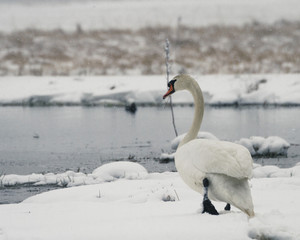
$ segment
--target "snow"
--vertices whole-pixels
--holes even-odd
[[[107,164],[105,164],[96,169],[90,174],[85,174],[80,172],[68,171],[63,173],[53,174],[55,173],[40,174],[18,175],[14,174],[4,175],[0,176],[0,186],[13,186],[25,184],[44,185],[55,185],[59,186],[68,187],[93,184],[113,181],[120,178],[129,179],[142,179],[146,177],[148,173],[144,167],[139,164],[131,162],[124,161],[120,162],[114,162]]]
[[[3,105],[80,105],[120,105],[124,106],[128,101],[134,102],[138,105],[161,105],[165,103],[162,99],[162,96],[166,90],[166,83],[165,76],[101,76],[97,77],[5,77],[0,79],[0,104]],[[212,75],[194,76],[202,88],[206,104],[211,105],[300,105],[300,75],[296,74],[276,75],[266,74],[264,75]],[[186,92],[180,92],[173,96],[173,104],[193,104],[192,96]]]
[[[290,146],[290,144],[285,140],[277,136],[272,136],[265,138],[257,136],[253,136],[248,139],[244,138],[243,138],[236,142],[236,143],[240,144],[244,146],[248,149],[252,156],[270,156],[287,155],[287,151]]]
[[[95,184],[115,181],[121,179],[135,180],[136,179],[143,179],[147,178],[149,174],[144,167],[137,163],[125,161],[114,162],[103,165],[96,169],[90,174],[86,174],[81,172],[67,171],[63,173],[54,173],[38,174],[34,173],[26,175],[9,174],[0,176],[0,186],[4,187],[24,185],[25,184],[32,184],[37,186],[42,185],[55,185],[63,187],[70,187]],[[253,171],[253,177],[256,178],[283,177],[300,177],[300,164],[290,168],[280,168],[276,166],[262,166],[258,164],[254,164]],[[169,158],[174,157],[174,153],[169,155]]]
[[[124,29],[135,29],[147,26],[167,25],[176,26],[179,16],[183,24],[193,26],[216,24],[242,24],[255,20],[269,23],[274,21],[283,19],[292,20],[299,20],[299,1],[295,0],[287,0],[283,2],[279,0],[268,0],[262,1],[254,0],[250,2],[243,2],[236,0],[204,0],[200,1],[188,0],[164,1],[122,0],[120,1],[90,1],[86,2],[74,1],[69,4],[60,4],[59,1],[49,1],[48,4],[42,4],[42,1],[29,1],[29,4],[15,4],[8,1],[2,1],[0,4],[0,13],[1,31],[5,31],[18,30],[27,28],[56,29],[75,30],[79,23],[83,29],[109,29],[113,28]]]
[[[103,166],[93,172],[102,175],[106,173],[114,177],[114,181],[100,183],[51,191],[31,197],[19,204],[0,205],[0,240],[13,239],[110,239],[198,239],[200,235],[202,239],[280,239],[299,239],[300,235],[299,223],[300,209],[298,203],[300,199],[299,189],[300,183],[300,165],[295,166],[293,170],[298,175],[256,178],[250,181],[256,216],[250,220],[245,214],[234,208],[229,212],[223,210],[225,203],[214,203],[221,215],[213,216],[206,214],[201,214],[201,206],[202,196],[192,190],[185,185],[177,173],[154,173],[146,174],[143,168],[136,163],[118,162]],[[130,172],[141,172],[144,176],[124,178],[123,167]],[[274,170],[255,165],[254,173],[258,169],[275,172]]]
[[[199,139],[204,139],[219,140],[217,137],[212,134],[213,133],[207,132],[199,131],[197,137]],[[184,134],[182,134],[178,136],[171,141],[171,148],[175,150],[176,150],[179,144],[186,134],[185,132]]]
[[[99,177],[107,180],[108,179],[111,181],[115,179],[123,178],[128,179],[141,179],[145,177],[148,173],[146,169],[144,167],[137,163],[129,162],[123,161],[125,162],[115,162],[103,165],[100,167],[94,170],[92,174],[93,176],[99,178]]]
[[[280,137],[276,136],[270,136],[265,138],[260,136],[252,136],[249,138],[242,138],[234,143],[242,145],[247,148],[252,156],[274,157],[283,156],[287,156],[287,152],[290,146],[290,144],[284,139]],[[220,140],[216,136],[209,132],[205,132],[199,131],[197,137],[199,139],[203,139]],[[171,141],[171,148],[176,150],[180,142],[184,137],[187,134],[185,133],[178,136]],[[170,153],[163,152],[160,157],[160,161],[167,161],[174,160],[175,153]]]
[[[290,177],[299,177],[300,175],[300,165],[299,162],[296,166],[289,168],[280,168],[276,166],[262,166],[258,164],[254,164],[253,175],[254,178],[271,178]]]

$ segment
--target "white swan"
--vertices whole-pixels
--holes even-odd
[[[229,142],[212,140],[199,139],[195,139],[200,128],[203,116],[204,108],[204,102],[202,92],[198,84],[193,78],[188,75],[183,74],[175,77],[168,84],[169,90],[163,97],[164,99],[176,91],[183,90],[187,90],[193,95],[194,101],[195,112],[192,126],[184,138],[180,143],[175,155],[175,165],[181,177],[187,185],[204,196],[203,203],[203,213],[207,212],[211,214],[218,215],[218,213],[212,204],[209,199],[220,201],[227,203],[225,210],[230,210],[230,204],[238,208],[251,217],[255,216],[252,199],[248,181],[252,174],[252,159],[248,150],[243,146]]]

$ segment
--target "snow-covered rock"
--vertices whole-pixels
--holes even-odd
[[[288,147],[289,149],[290,145],[286,140],[277,136],[271,136],[266,138],[258,136],[253,136],[249,138],[243,138],[238,141],[235,142],[244,146],[248,149],[252,156],[270,156],[287,155]]]
[[[258,136],[253,136],[249,138],[242,138],[234,143],[242,145],[247,148],[252,156],[265,156],[269,157],[286,156],[290,145],[287,141],[280,137],[276,136],[271,136],[266,138]],[[200,138],[205,139],[220,140],[211,133],[207,132],[203,132],[199,131],[197,138],[200,139]],[[181,135],[180,135],[175,138],[171,141],[171,148],[176,150],[180,142],[184,137],[186,133]],[[160,161],[163,162],[167,161],[174,160],[175,153],[162,153],[160,157]]]
[[[254,166],[253,173],[253,177],[256,178],[277,178],[296,177],[300,177],[300,166],[298,163],[296,166],[289,168],[280,168],[276,166],[269,165],[265,166],[262,166],[258,164],[255,164]]]

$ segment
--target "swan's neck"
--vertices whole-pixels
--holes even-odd
[[[198,134],[201,124],[203,116],[204,110],[204,101],[202,92],[197,82],[193,81],[189,88],[186,89],[193,95],[194,101],[194,109],[195,107],[194,113],[194,117],[192,125],[189,131],[180,143],[178,149],[186,143],[196,138]]]

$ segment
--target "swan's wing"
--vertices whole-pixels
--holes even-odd
[[[252,158],[248,150],[244,147],[240,145],[229,142],[221,141],[207,140],[197,139],[187,143],[178,150],[175,157],[179,157],[182,161],[186,161],[191,165],[189,166],[195,168],[201,171],[207,173],[215,173],[224,174],[232,177],[239,178],[251,178],[252,174]]]

